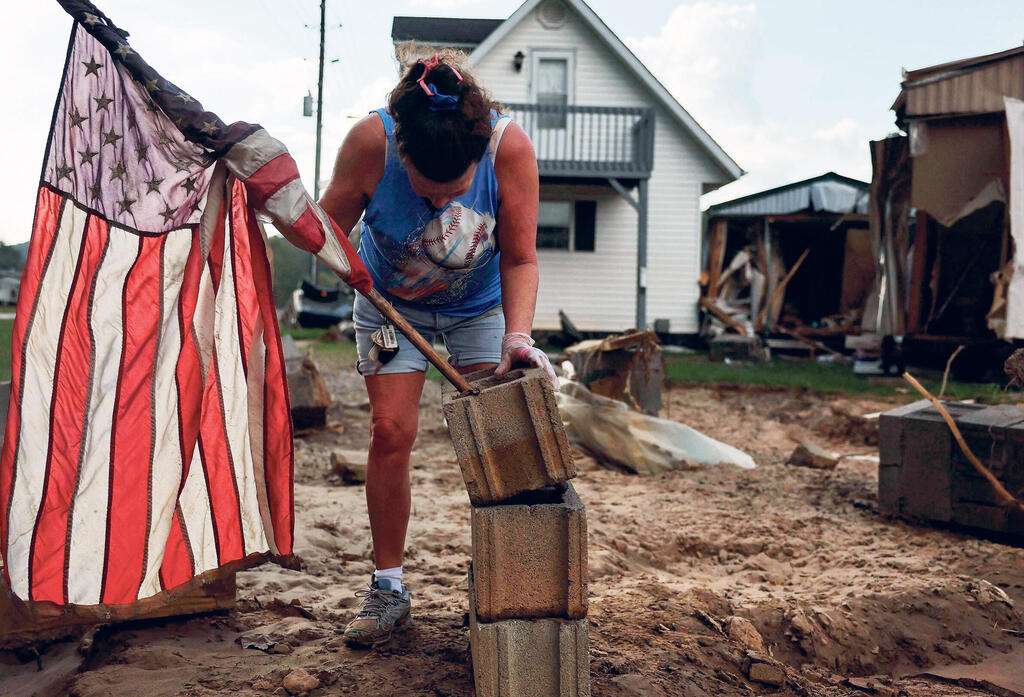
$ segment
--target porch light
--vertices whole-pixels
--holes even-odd
[[[516,72],[521,72],[524,62],[525,58],[525,54],[521,51],[517,51],[513,58],[513,66]]]

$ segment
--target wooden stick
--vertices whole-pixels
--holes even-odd
[[[805,344],[817,350],[825,352],[843,360],[850,360],[843,354],[834,350],[822,343],[814,340],[788,328],[784,327],[778,327],[780,331]]]
[[[947,385],[952,363],[959,353],[963,351],[966,347],[965,345],[959,345],[957,349],[952,354],[948,360],[946,366],[944,373],[939,396],[939,400],[943,398]]]
[[[715,316],[727,324],[741,335],[747,336],[747,330],[727,313],[705,297],[701,297],[699,303]]]
[[[440,356],[430,343],[425,340],[394,308],[375,288],[364,296],[412,343],[457,389],[464,393],[478,394],[479,390],[470,386],[463,376],[449,363]]]
[[[802,254],[780,283],[774,290],[770,298],[761,309],[758,315],[756,326],[763,327],[766,318],[766,314],[779,298],[783,296],[787,285],[809,254],[811,248],[807,248]]]
[[[959,429],[945,407],[918,382],[908,371],[902,375],[918,392],[932,403],[946,422],[964,455],[974,467],[992,486],[999,497],[1007,505],[1012,506],[1024,512],[1024,504],[1013,497],[972,452],[967,445]]]

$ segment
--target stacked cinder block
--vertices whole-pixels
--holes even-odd
[[[514,370],[499,379],[486,370],[466,377],[480,394],[463,396],[449,386],[443,391],[443,408],[472,505],[472,565],[470,571],[470,634],[477,697],[585,697],[590,695],[587,613],[586,514],[569,480],[576,472],[550,383],[541,369]]]

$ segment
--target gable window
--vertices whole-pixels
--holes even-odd
[[[542,111],[539,116],[538,127],[543,128],[566,128],[566,113],[564,108],[568,103],[568,60],[564,58],[539,58],[537,65],[537,103],[542,106],[557,107],[551,111]]]
[[[531,51],[531,79],[530,94],[532,102],[550,109],[539,112],[535,127],[542,130],[547,129],[565,130],[567,126],[567,115],[565,107],[573,102],[574,64],[574,53],[570,50],[541,49]]]
[[[537,249],[545,249],[575,251],[595,251],[596,201],[541,201],[538,213]]]

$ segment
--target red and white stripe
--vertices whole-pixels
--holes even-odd
[[[159,236],[140,235],[111,225],[44,187],[40,190],[37,221],[15,327],[16,372],[0,473],[4,567],[13,591],[22,599],[79,604],[117,604],[147,597],[231,562],[252,563],[273,555],[288,556],[292,548],[291,426],[264,240],[240,182],[222,177],[210,200],[210,229],[181,229]]]

